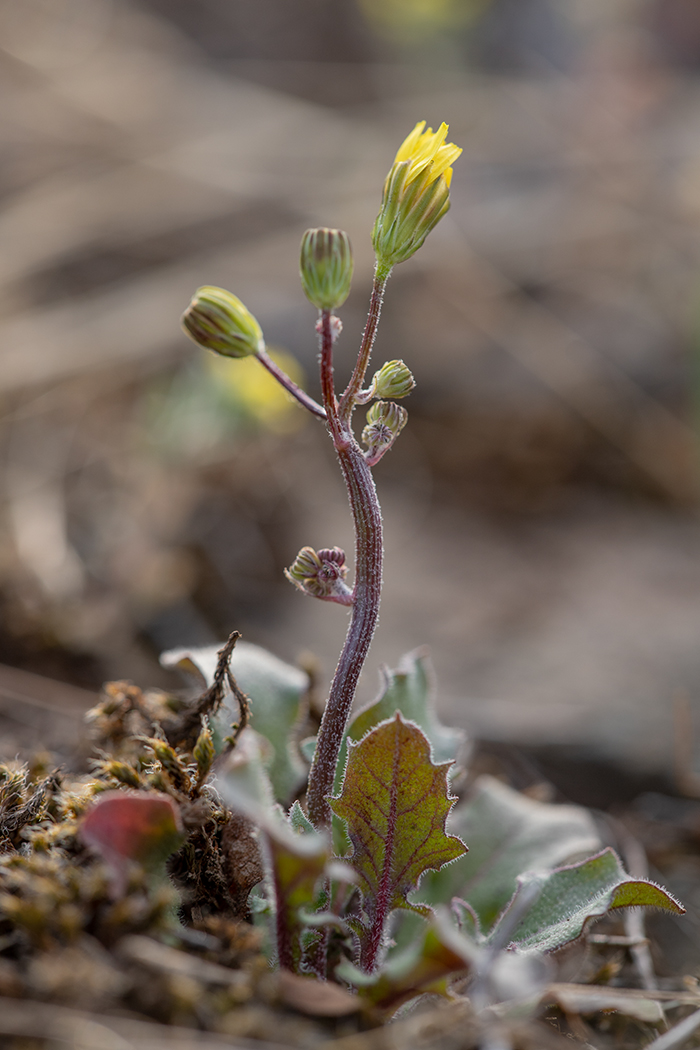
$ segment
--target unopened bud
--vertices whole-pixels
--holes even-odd
[[[368,447],[364,455],[368,464],[373,465],[377,463],[393,444],[400,432],[406,424],[408,413],[403,407],[391,402],[377,401],[372,405],[367,414],[367,423],[362,433],[362,441]]]
[[[203,286],[197,290],[188,308],[182,316],[182,325],[187,334],[199,345],[228,357],[239,358],[253,355],[264,348],[263,333],[256,319],[236,296],[226,290],[212,286]]]
[[[394,360],[384,364],[381,369],[376,372],[372,380],[371,388],[375,397],[384,398],[403,398],[416,386],[413,375],[402,360]]]
[[[348,570],[345,564],[345,552],[337,547],[316,551],[308,546],[301,549],[291,567],[285,571],[286,577],[302,592],[321,599],[347,605],[352,603],[352,592],[344,582]]]
[[[300,256],[300,272],[303,289],[309,300],[319,309],[332,310],[344,303],[350,291],[353,272],[353,259],[351,246],[347,234],[341,230],[325,228],[307,229],[302,238]]]

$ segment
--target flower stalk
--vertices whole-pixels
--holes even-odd
[[[320,728],[308,782],[307,803],[310,820],[318,827],[329,827],[331,815],[327,799],[333,788],[339,752],[358,681],[378,620],[381,591],[383,556],[383,544],[381,511],[372,473],[347,421],[340,419],[334,389],[330,311],[323,311],[321,317],[321,381],[329,428],[349,495],[355,533],[355,574],[351,620],[331,686]]]
[[[413,256],[448,208],[452,166],[462,149],[446,142],[447,126],[443,123],[435,134],[422,120],[401,144],[385,181],[381,205],[372,233],[376,262],[367,320],[351,378],[339,399],[335,393],[333,346],[343,327],[333,311],[344,302],[350,291],[353,269],[352,247],[345,231],[323,227],[306,231],[301,242],[300,275],[306,296],[319,310],[320,375],[322,406],[299,387],[268,357],[260,325],[239,300],[227,291],[209,286],[199,289],[183,319],[185,330],[200,345],[229,357],[254,356],[301,405],[327,425],[348,491],[355,533],[355,568],[353,588],[345,585],[344,553],[338,548],[303,548],[286,574],[290,581],[307,595],[351,607],[351,619],[325,707],[309,775],[307,798],[309,818],[318,829],[329,828],[332,814],[327,800],[333,789],[338,759],[357,684],[378,620],[382,580],[383,544],[381,511],[371,469],[390,448],[406,422],[407,413],[401,406],[378,399],[406,396],[415,383],[403,360],[391,360],[376,373],[368,390],[363,387],[377,331],[386,284],[393,266]],[[354,407],[373,401],[362,436],[367,450],[361,449],[351,427]]]

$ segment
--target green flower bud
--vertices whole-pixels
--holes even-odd
[[[382,204],[373,229],[372,238],[379,270],[387,273],[396,264],[406,260],[420,248],[428,234],[449,209],[449,190],[452,174],[452,164],[462,152],[461,148],[445,142],[449,126],[443,123],[435,134],[423,121],[418,123],[400,147],[384,185]]]
[[[304,291],[309,300],[318,308],[324,310],[332,310],[344,303],[350,291],[353,272],[353,262],[352,251],[349,239],[345,232],[338,229],[318,228],[306,230],[302,238],[300,256],[300,274]]]
[[[362,441],[367,446],[367,450],[364,454],[367,463],[371,466],[377,463],[392,445],[407,422],[408,413],[403,407],[391,402],[377,401],[370,408],[367,414],[367,423],[362,433]]]
[[[317,551],[307,546],[301,549],[291,567],[285,571],[285,576],[302,592],[321,599],[347,605],[352,603],[352,592],[344,582],[348,570],[345,564],[345,552],[337,547]]]
[[[256,319],[236,296],[226,290],[212,286],[204,286],[199,288],[182,317],[182,325],[187,334],[199,345],[228,357],[241,358],[255,354],[264,348],[263,333]]]
[[[371,385],[373,396],[381,398],[387,397],[398,398],[406,396],[416,386],[414,378],[408,368],[402,360],[394,360],[384,364],[374,375]]]

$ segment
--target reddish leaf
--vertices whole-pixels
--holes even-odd
[[[430,909],[408,903],[407,894],[416,887],[425,870],[436,870],[465,853],[466,849],[460,838],[445,834],[445,822],[455,800],[448,793],[447,775],[451,762],[433,765],[429,741],[416,724],[403,720],[398,711],[393,719],[376,727],[358,743],[351,743],[343,788],[339,797],[330,800],[332,810],[346,822],[353,849],[349,862],[359,874],[366,916],[360,923],[361,959],[364,969],[371,972],[375,967],[387,917],[394,908],[405,908],[427,914]]]
[[[182,842],[184,838],[179,812],[174,802],[166,795],[115,791],[104,793],[83,819],[80,831],[83,841],[98,853],[114,872],[116,890],[120,891],[124,889],[129,864],[135,862],[150,871],[156,870]]]

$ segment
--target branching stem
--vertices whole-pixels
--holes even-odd
[[[307,800],[310,820],[318,827],[329,827],[331,815],[326,798],[332,793],[340,748],[360,673],[370,645],[378,619],[381,588],[383,552],[381,512],[371,471],[350,428],[349,419],[352,408],[352,393],[346,403],[345,415],[341,415],[334,391],[330,311],[323,311],[321,317],[321,384],[328,425],[348,491],[355,529],[355,575],[351,621],[336,669],[319,731],[315,753],[309,776]],[[343,398],[347,396],[357,376],[357,390],[361,387],[376,329],[385,278],[373,288],[374,320],[370,326],[373,313],[372,304],[356,370]]]
[[[318,418],[326,420],[326,412],[317,402],[304,391],[272,360],[265,350],[261,348],[255,355],[259,361],[287,391],[291,395],[305,408]]]

